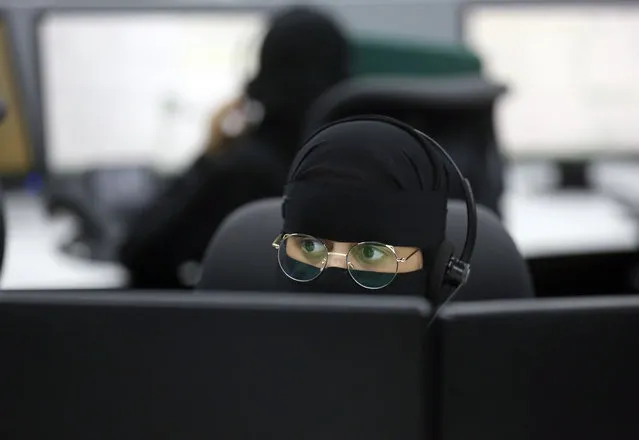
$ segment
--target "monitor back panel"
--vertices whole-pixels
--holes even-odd
[[[609,297],[601,298],[558,300],[507,301],[452,305],[442,313],[439,329],[442,337],[440,344],[440,411],[436,424],[442,440],[483,439],[498,440],[639,439],[639,426],[636,401],[639,394],[639,297]]]
[[[423,439],[427,428],[425,401],[423,318],[428,312],[425,302],[407,299],[278,296],[266,295],[211,295],[198,297],[85,294],[0,295],[0,352],[0,438],[9,440],[62,439],[68,440],[105,439],[245,439],[268,438],[291,439]]]

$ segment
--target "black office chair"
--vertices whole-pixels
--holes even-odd
[[[501,440],[524,439],[565,440],[638,439],[639,430],[635,403],[639,394],[639,355],[636,349],[639,332],[639,297],[619,297],[552,299],[539,299],[532,301],[498,301],[478,303],[452,304],[443,310],[437,324],[439,363],[435,369],[441,373],[438,382],[440,400],[437,404],[439,440]]]
[[[341,83],[321,97],[309,112],[307,131],[310,133],[325,124],[346,117],[361,114],[382,114],[401,120],[427,133],[443,145],[453,158],[462,172],[471,181],[477,202],[499,214],[499,201],[503,191],[503,175],[504,161],[497,143],[494,126],[493,109],[496,100],[505,91],[504,87],[490,83],[478,76],[461,76],[444,78],[376,77],[358,78]],[[451,198],[463,199],[463,189],[460,182],[454,182],[450,191]]]
[[[277,279],[280,275],[275,251],[270,244],[281,230],[281,198],[258,201],[245,205],[234,212],[224,221],[211,241],[204,260],[202,276],[196,289],[201,291],[214,290],[277,291]],[[478,229],[476,246],[472,264],[472,271],[469,282],[457,294],[456,300],[471,300],[535,296],[533,286],[525,261],[494,212],[478,206]],[[450,201],[448,208],[447,235],[458,251],[462,249],[466,231],[466,208],[462,201]]]

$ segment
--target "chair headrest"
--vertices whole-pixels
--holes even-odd
[[[245,205],[229,215],[217,231],[209,246],[203,262],[203,273],[196,290],[226,290],[269,291],[277,290],[279,273],[276,255],[271,243],[280,232],[282,225],[280,198],[262,200]],[[475,251],[472,261],[472,271],[468,284],[459,291],[456,300],[492,299],[533,296],[533,285],[526,263],[509,235],[496,215],[489,210],[478,206],[478,231]],[[466,231],[466,207],[461,201],[449,201],[446,235],[458,251],[462,249]]]
[[[397,107],[404,109],[426,110],[443,109],[454,110],[490,108],[497,98],[507,90],[504,86],[492,83],[477,75],[436,78],[414,77],[371,77],[357,78],[341,82],[318,99],[309,112],[307,131],[312,131],[333,120],[359,113],[376,113],[370,109],[387,109]]]

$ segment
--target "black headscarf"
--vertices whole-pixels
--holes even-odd
[[[258,74],[247,86],[247,95],[263,106],[264,116],[259,129],[266,137],[272,136],[282,150],[292,158],[300,144],[306,115],[313,102],[323,93],[349,75],[349,44],[343,32],[331,18],[313,9],[305,7],[293,7],[274,15],[261,47]]]
[[[375,241],[397,246],[408,246],[421,248],[424,259],[424,270],[399,274],[392,284],[377,292],[425,295],[430,265],[445,237],[448,178],[442,157],[409,127],[394,119],[372,116],[344,120],[327,126],[309,138],[297,155],[290,170],[283,207],[284,233],[304,233],[324,239],[347,242]],[[327,268],[321,276],[312,282],[304,284],[290,282],[289,287],[295,290],[308,290],[345,293],[358,292],[373,292],[357,286],[344,269]]]

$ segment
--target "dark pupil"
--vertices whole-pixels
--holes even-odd
[[[303,242],[303,247],[306,252],[312,252],[315,250],[315,246],[314,242],[310,241],[311,240],[307,240]]]
[[[364,257],[368,259],[373,258],[374,254],[374,249],[370,246],[365,246],[362,252]]]

